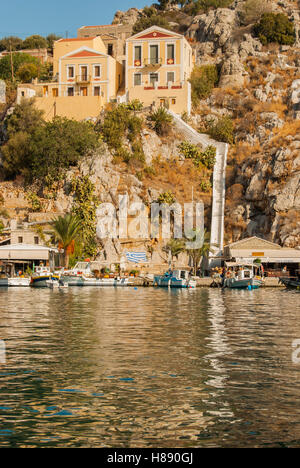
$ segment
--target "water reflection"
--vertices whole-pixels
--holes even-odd
[[[299,367],[291,362],[291,342],[300,337],[299,314],[299,297],[297,293],[274,290],[248,291],[224,291],[214,290],[178,291],[143,289],[90,289],[70,288],[70,291],[24,290],[2,290],[0,296],[0,338],[6,341],[7,364],[0,366],[0,446],[101,447],[166,447],[300,445],[299,410]]]

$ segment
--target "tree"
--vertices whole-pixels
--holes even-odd
[[[193,71],[190,80],[192,87],[192,96],[193,104],[197,105],[201,99],[205,99],[210,96],[213,90],[217,84],[219,80],[219,76],[217,68],[215,65],[204,65],[202,66],[196,66]]]
[[[64,251],[65,268],[68,269],[69,265],[69,259],[74,250],[75,242],[79,239],[81,230],[81,221],[75,216],[69,213],[64,217],[60,216],[52,221],[52,225],[56,236],[58,240],[59,248],[63,249]]]
[[[148,118],[150,122],[152,122],[154,129],[158,135],[163,136],[167,136],[170,132],[173,120],[172,116],[170,115],[164,107],[160,107],[159,109],[151,113]]]
[[[25,83],[29,83],[35,78],[39,75],[39,70],[37,65],[33,63],[27,63],[19,67],[17,74],[17,78],[22,82]]]
[[[62,37],[55,34],[52,33],[48,35],[46,39],[48,44],[47,48],[53,50],[54,44],[54,42],[58,41]]]
[[[270,12],[271,8],[271,7],[267,1],[268,0],[246,0],[242,8],[241,13],[241,18],[243,25],[247,25],[255,23],[260,20],[263,14]]]
[[[41,66],[40,60],[35,57],[33,57],[25,53],[14,52],[12,55],[14,73],[17,74],[19,69],[24,65],[29,63],[35,65],[39,70]],[[12,75],[11,58],[10,54],[0,59],[0,79],[8,81],[12,81]]]
[[[143,11],[142,16],[138,19],[133,28],[133,33],[136,34],[147,29],[152,26],[156,26],[161,27],[167,29],[171,29],[171,28],[168,22],[155,7],[145,7]]]
[[[293,23],[289,20],[287,16],[281,13],[276,14],[274,13],[265,13],[261,18],[260,22],[255,25],[253,29],[255,35],[259,38],[263,45],[266,45],[270,43],[276,43],[284,45],[292,45],[295,43],[296,35],[295,29]]]
[[[23,48],[26,49],[43,49],[48,47],[48,44],[47,39],[39,35],[33,35],[26,38],[23,43]]]
[[[210,235],[205,229],[202,234],[198,231],[194,230],[190,233],[189,237],[193,243],[194,242],[195,242],[197,237],[200,237],[202,246],[199,248],[191,249],[187,249],[187,252],[190,256],[193,262],[194,273],[195,277],[197,275],[197,271],[201,261],[202,259],[202,262],[204,258],[208,258],[209,254],[211,250],[210,245]]]
[[[5,37],[0,40],[0,52],[4,51],[8,51],[10,50],[14,51],[20,49],[23,42],[22,39],[19,38],[15,36],[8,36],[10,37]]]
[[[14,36],[8,36],[10,37],[5,37],[0,40],[0,52],[5,50],[10,51],[10,50],[14,51],[22,49],[23,40],[18,37]]]
[[[76,166],[82,157],[98,147],[99,141],[93,125],[88,122],[78,122],[74,120],[58,117],[49,122],[44,122],[43,113],[35,108],[33,100],[24,100],[21,104],[17,105],[13,113],[6,121],[7,133],[7,141],[2,148],[4,169],[7,177],[13,177],[20,174],[24,176],[29,183],[35,181],[50,185],[54,182],[63,178],[66,170],[72,166]]]
[[[164,252],[171,256],[171,258],[173,263],[173,258],[175,257],[178,259],[179,254],[185,251],[185,244],[184,240],[180,239],[171,239],[166,245],[163,249]]]

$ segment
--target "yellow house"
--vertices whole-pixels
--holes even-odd
[[[156,107],[163,106],[178,114],[185,112],[191,113],[191,87],[189,80],[194,64],[192,49],[184,36],[156,26],[154,26],[133,36],[126,41],[126,92],[128,101],[139,99],[146,106],[152,106]]]
[[[53,62],[53,80],[49,82],[38,82],[28,85],[19,85],[18,90],[18,99],[35,97],[37,107],[45,112],[45,117],[48,121],[57,115],[80,120],[97,117],[101,109],[109,102],[117,98],[117,93],[122,84],[122,65],[107,53],[105,45],[100,37],[61,39],[55,42]]]

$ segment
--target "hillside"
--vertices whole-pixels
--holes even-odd
[[[164,9],[150,14],[148,10],[131,9],[127,12],[117,12],[113,23],[126,23],[136,25],[154,15],[162,17],[163,24],[185,34],[195,52],[196,68],[192,77],[193,95],[193,112],[191,117],[183,116],[193,128],[202,133],[206,132],[216,139],[230,144],[226,181],[225,235],[227,241],[255,235],[292,247],[299,245],[300,235],[300,43],[299,35],[300,21],[298,2],[282,1],[259,2],[255,0],[212,2],[204,0],[198,14],[190,1],[182,9],[165,1]],[[212,167],[196,166],[192,159],[185,157],[179,147],[186,138],[170,126],[166,132],[157,132],[149,119],[149,112],[134,111],[134,119],[140,119],[133,132],[127,127],[121,136],[122,142],[118,148],[102,135],[100,146],[84,157],[50,188],[35,181],[26,182],[22,172],[9,180],[4,175],[0,186],[1,198],[1,221],[5,228],[11,218],[17,217],[21,220],[49,218],[55,214],[70,211],[74,202],[74,195],[70,188],[70,181],[75,177],[81,178],[88,176],[92,181],[97,201],[117,203],[117,195],[128,191],[131,200],[150,203],[168,194],[180,203],[190,202],[193,194],[195,199],[203,199],[206,207],[206,225],[210,225],[212,194]],[[258,24],[262,15],[282,13],[293,26],[293,41],[288,34],[270,40],[254,32],[254,24]],[[102,130],[106,115],[111,109],[99,116],[98,125]],[[2,143],[5,143],[6,126],[2,125]],[[226,8],[210,8],[210,5],[226,5]],[[120,248],[108,246],[107,251]]]

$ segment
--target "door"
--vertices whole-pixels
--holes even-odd
[[[88,92],[87,87],[81,87],[80,90],[80,95],[83,96],[87,96],[88,94]]]
[[[150,45],[150,63],[154,65],[159,63],[159,46],[157,45]]]

